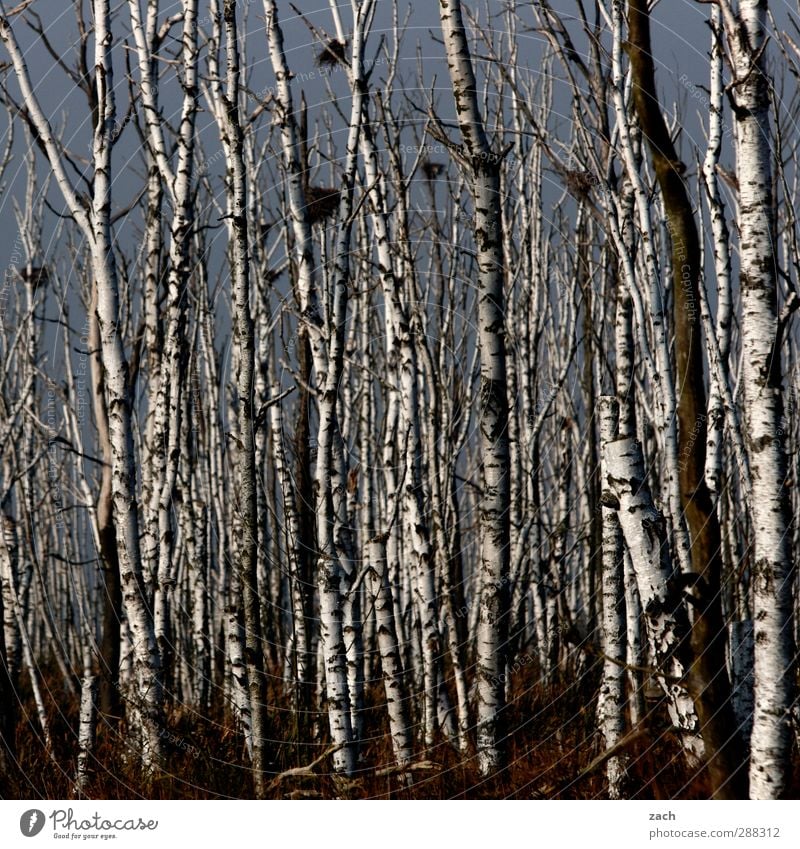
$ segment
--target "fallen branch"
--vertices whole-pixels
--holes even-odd
[[[270,783],[269,789],[273,789],[282,781],[287,778],[298,777],[308,777],[317,776],[312,770],[329,756],[342,748],[344,744],[338,744],[330,747],[319,756],[307,765],[289,769],[275,776]]]
[[[417,771],[433,771],[441,769],[441,765],[427,760],[404,765],[394,765],[376,770],[375,775],[381,777]]]

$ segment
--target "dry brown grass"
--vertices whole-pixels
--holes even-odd
[[[417,753],[424,766],[413,771],[407,784],[395,774],[379,774],[392,764],[391,749],[379,688],[372,687],[366,713],[366,732],[359,773],[350,780],[330,774],[330,758],[323,758],[310,775],[287,775],[270,783],[270,795],[275,798],[580,799],[605,798],[603,770],[581,774],[602,750],[595,727],[597,669],[564,676],[565,684],[549,687],[536,682],[533,669],[527,667],[516,676],[507,715],[509,732],[507,769],[488,779],[479,776],[474,758],[464,758],[442,741],[430,753]],[[132,736],[124,721],[101,720],[88,792],[89,798],[116,799],[144,798],[176,799],[251,798],[254,790],[242,739],[227,716],[201,716],[184,706],[168,709],[166,735],[167,769],[148,785],[140,776]],[[54,750],[51,757],[45,752],[29,692],[21,692],[24,710],[17,727],[17,766],[0,779],[0,797],[65,799],[71,796],[77,749],[76,735],[78,704],[56,687],[53,675],[44,677],[53,684],[48,704]],[[656,705],[645,730],[628,749],[628,796],[643,799],[703,799],[709,794],[705,775],[688,767],[677,739],[664,726],[661,709]],[[317,742],[298,741],[296,716],[289,701],[270,692],[270,771],[276,775],[313,762],[330,747],[321,722],[315,724],[323,730]],[[790,797],[797,798],[800,787],[800,769],[796,768]]]

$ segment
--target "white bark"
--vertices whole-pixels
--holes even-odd
[[[711,493],[719,494],[722,483],[722,454],[725,412],[722,399],[721,380],[716,373],[727,375],[727,361],[730,348],[732,306],[731,299],[729,235],[724,208],[719,190],[717,170],[722,145],[723,113],[723,59],[719,7],[711,6],[711,43],[708,141],[702,169],[712,227],[714,264],[717,284],[717,309],[716,326],[713,331],[719,352],[718,364],[713,368],[708,400],[708,418],[705,479]],[[715,352],[711,350],[709,360],[715,360]],[[710,337],[708,325],[705,334]],[[701,280],[700,289],[705,289]]]
[[[413,738],[409,715],[408,694],[405,685],[401,653],[396,630],[393,596],[388,577],[386,554],[386,542],[394,525],[395,514],[388,513],[389,526],[378,530],[375,523],[376,504],[377,500],[373,487],[371,469],[368,465],[366,472],[367,483],[364,495],[368,556],[366,580],[375,614],[377,643],[380,656],[391,738],[395,760],[398,766],[408,765],[413,757]],[[396,496],[389,503],[396,503]]]
[[[624,569],[626,620],[626,639],[627,649],[626,654],[628,689],[628,708],[631,727],[635,727],[645,718],[644,679],[641,669],[645,666],[646,652],[642,635],[642,625],[643,615],[636,574],[631,561],[630,554],[626,549],[624,554],[625,562]]]
[[[161,666],[152,623],[144,596],[136,490],[136,462],[132,438],[131,405],[128,387],[128,368],[119,327],[120,301],[110,222],[111,214],[111,151],[115,120],[111,56],[110,7],[108,0],[95,0],[95,57],[98,92],[98,115],[93,144],[93,158],[95,170],[91,225],[93,265],[98,287],[98,315],[105,373],[112,455],[114,508],[120,554],[120,569],[124,600],[131,624],[143,730],[142,763],[147,771],[161,761]]]
[[[423,448],[418,382],[420,378],[416,334],[418,330],[404,295],[402,281],[391,249],[392,241],[385,208],[386,182],[380,171],[375,140],[368,121],[361,136],[361,147],[374,211],[373,222],[386,314],[386,355],[392,371],[396,372],[400,387],[399,393],[393,386],[387,391],[392,395],[399,394],[401,418],[397,435],[403,447],[405,510],[410,541],[413,552],[413,573],[415,577],[415,596],[423,632],[423,651],[425,706],[425,739],[427,748],[432,746],[436,717],[447,717],[442,728],[452,737],[451,705],[443,681],[442,662],[442,642],[439,627],[439,607],[435,586],[435,565],[431,550],[430,529],[425,513],[426,487],[422,472]],[[391,486],[394,501],[393,482],[388,474],[390,466],[386,464],[387,487]],[[392,397],[388,405],[393,405],[396,399]]]
[[[228,164],[230,224],[230,266],[234,320],[234,355],[238,408],[236,436],[234,483],[241,532],[236,551],[236,565],[240,584],[245,633],[244,643],[252,738],[252,764],[256,797],[261,798],[265,793],[266,719],[265,686],[257,563],[259,536],[257,502],[256,462],[254,436],[254,395],[255,334],[251,306],[251,289],[247,218],[247,183],[243,153],[243,133],[240,114],[239,44],[235,0],[225,0],[223,8],[227,54],[227,89],[223,102],[221,134]]]
[[[612,56],[613,80],[612,92],[617,126],[619,131],[627,177],[631,184],[638,220],[638,228],[645,263],[650,326],[654,337],[655,365],[649,372],[658,411],[658,420],[654,422],[660,433],[665,454],[663,468],[669,507],[669,520],[672,525],[678,561],[683,572],[691,570],[688,533],[683,519],[679,475],[677,420],[677,401],[669,343],[667,319],[662,296],[662,285],[651,216],[649,194],[640,174],[631,137],[630,122],[624,96],[624,79],[622,67],[622,44],[623,0],[612,0],[613,35]],[[640,306],[636,311],[640,337],[645,337],[647,324]],[[633,274],[627,273],[634,300],[638,300]]]
[[[253,760],[253,742],[251,708],[248,690],[248,678],[244,647],[243,630],[241,626],[239,611],[241,603],[241,596],[237,579],[233,578],[233,586],[228,588],[228,594],[232,598],[232,602],[226,611],[225,620],[225,641],[227,646],[230,675],[230,699],[235,717],[243,734],[249,760]]]
[[[602,643],[604,656],[603,673],[598,705],[598,720],[607,750],[615,746],[625,734],[625,680],[626,634],[623,540],[618,515],[612,507],[602,506],[602,590],[603,594]],[[599,405],[601,447],[616,439],[618,425],[618,405],[616,399],[604,396]],[[622,798],[625,763],[623,757],[612,757],[606,764],[609,798]],[[601,465],[601,478],[606,480],[607,472],[604,461]]]
[[[84,651],[84,669],[82,681],[79,717],[78,742],[79,751],[74,791],[77,798],[84,797],[89,777],[91,762],[93,758],[96,732],[96,677],[92,672],[91,652],[87,645]]]
[[[321,610],[321,635],[325,648],[327,696],[331,734],[334,741],[344,746],[333,755],[336,769],[349,775],[355,770],[356,750],[350,712],[353,695],[349,693],[341,595],[342,567],[335,536],[336,514],[332,489],[332,474],[342,439],[337,412],[339,385],[342,377],[348,296],[349,258],[356,162],[363,115],[365,88],[362,53],[366,26],[372,4],[369,0],[354,7],[355,27],[351,55],[351,110],[342,188],[332,268],[329,335],[327,351],[327,368],[320,386],[318,455],[315,476],[317,488],[317,537],[319,549],[318,574]]]
[[[95,0],[95,66],[98,103],[92,150],[94,168],[93,197],[88,207],[70,182],[58,146],[32,87],[25,61],[8,20],[0,16],[0,34],[9,51],[23,96],[60,190],[73,217],[91,246],[93,270],[98,288],[98,315],[106,380],[107,402],[112,453],[114,513],[118,539],[123,596],[132,629],[135,670],[138,684],[137,709],[141,710],[143,736],[141,758],[144,771],[149,772],[161,761],[161,669],[153,626],[144,592],[138,515],[136,503],[136,464],[133,443],[127,364],[118,322],[120,313],[118,280],[111,231],[111,158],[115,117],[111,52],[114,37],[110,31],[110,5],[108,0]]]
[[[643,458],[639,444],[631,438],[623,438],[605,444],[603,456],[604,468],[604,485],[617,499],[619,520],[635,571],[647,628],[650,646],[659,684],[666,694],[673,722],[684,734],[684,745],[698,756],[702,755],[702,742],[698,736],[698,719],[691,699],[681,682],[686,668],[685,654],[687,647],[688,620],[681,593],[674,583],[676,572],[670,564],[664,519],[655,509],[645,477]]]
[[[506,633],[508,628],[508,584],[510,549],[510,471],[504,317],[504,260],[502,247],[499,155],[490,148],[479,106],[476,81],[464,26],[460,0],[441,0],[440,17],[460,129],[470,163],[470,179],[475,210],[474,231],[478,257],[478,330],[481,358],[480,426],[483,469],[483,496],[480,510],[481,532],[481,605],[477,644],[478,712],[477,740],[479,768],[486,775],[503,765]]]
[[[301,688],[307,679],[309,662],[309,640],[304,605],[304,590],[302,586],[302,576],[299,571],[301,538],[300,521],[294,487],[286,460],[284,445],[285,436],[282,413],[280,385],[276,382],[272,388],[270,415],[275,473],[281,490],[288,562],[291,584],[290,591],[292,603],[292,630],[294,661],[293,665],[294,687]]]
[[[740,0],[736,17],[727,1],[722,3],[729,51],[733,57],[734,83],[732,87],[737,138],[737,173],[739,192],[740,276],[745,427],[752,479],[752,508],[754,531],[752,586],[754,633],[754,706],[750,766],[750,794],[753,799],[776,799],[785,792],[789,780],[792,737],[790,712],[794,697],[793,597],[790,522],[785,445],[782,434],[781,351],[774,346],[779,339],[777,320],[777,258],[774,249],[775,232],[772,135],[770,120],[770,86],[764,54],[767,0]]]
[[[189,559],[192,630],[193,660],[192,689],[195,703],[200,711],[207,711],[211,708],[212,657],[216,652],[209,632],[210,620],[209,602],[210,590],[208,576],[208,507],[204,501],[196,497],[191,507],[191,523],[190,534],[186,541]]]
[[[0,574],[0,587],[2,594],[2,605],[4,640],[4,661],[9,683],[12,687],[17,679],[21,654],[21,637],[15,612],[15,605],[17,574],[17,559],[16,552],[18,543],[16,524],[12,518],[2,513],[2,530],[3,540],[0,544],[0,558],[2,558],[2,570]]]
[[[350,224],[346,219],[352,206],[352,161],[358,141],[358,129],[361,121],[362,93],[354,91],[354,103],[358,108],[348,141],[350,184],[344,193],[345,217],[339,222],[347,237],[340,245],[339,264],[344,263],[344,275],[336,283],[337,307],[329,348],[325,338],[325,310],[320,310],[311,227],[305,202],[302,167],[299,156],[299,138],[290,85],[290,74],[283,47],[283,37],[274,0],[263,0],[271,62],[276,79],[278,115],[281,131],[298,271],[297,293],[300,315],[310,342],[319,397],[319,427],[317,437],[317,460],[315,469],[317,541],[318,547],[317,574],[320,608],[320,650],[323,660],[327,709],[332,740],[339,747],[333,756],[335,770],[349,774],[355,769],[356,758],[351,721],[346,655],[342,621],[341,566],[336,553],[331,478],[334,439],[341,439],[336,418],[338,382],[340,376],[346,301],[347,250]],[[354,79],[360,80],[361,36],[360,31],[352,49]]]
[[[5,589],[4,610],[7,604],[14,618],[17,634],[19,634],[22,662],[29,678],[37,714],[46,750],[52,758],[52,742],[48,718],[40,684],[38,670],[28,631],[25,624],[26,618],[13,569],[12,553],[7,544],[7,533],[5,527],[0,537],[0,579]],[[7,517],[3,516],[5,522]]]
[[[174,552],[172,513],[176,508],[173,498],[180,455],[179,437],[181,428],[182,389],[187,373],[186,363],[185,312],[188,299],[187,289],[190,273],[190,249],[194,217],[192,176],[194,155],[195,123],[198,96],[197,76],[198,37],[197,32],[197,0],[183,0],[182,70],[183,99],[178,138],[178,159],[172,182],[172,210],[169,271],[167,283],[167,315],[161,376],[156,397],[156,424],[154,438],[154,458],[160,462],[152,497],[158,504],[151,504],[151,515],[158,518],[158,563],[154,607],[155,631],[165,672],[171,664],[170,608],[175,579],[173,566]]]

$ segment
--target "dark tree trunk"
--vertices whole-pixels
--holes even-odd
[[[104,585],[102,631],[100,650],[100,679],[98,699],[99,710],[107,718],[121,718],[122,708],[118,685],[118,677],[120,657],[120,625],[122,614],[122,593],[120,580],[116,533],[109,514],[107,523],[103,519],[104,511],[99,506],[98,515]],[[109,498],[108,507],[112,507]]]
[[[298,548],[298,577],[300,581],[303,601],[303,614],[309,624],[313,622],[313,602],[314,560],[316,549],[313,483],[313,462],[311,454],[310,397],[307,388],[311,383],[312,355],[307,333],[301,329],[298,350],[300,376],[303,384],[300,388],[300,395],[294,439],[297,499],[297,506],[300,522],[300,542]],[[306,652],[306,679],[300,682],[299,705],[300,710],[299,719],[300,726],[309,730],[314,686],[316,653],[312,651],[311,638],[312,630],[309,626],[306,630],[306,644],[297,650]]]
[[[672,255],[676,373],[679,431],[679,473],[683,507],[689,528],[694,586],[694,613],[690,636],[693,657],[686,682],[695,702],[708,757],[708,768],[715,798],[747,798],[746,754],[737,734],[730,700],[731,690],[725,663],[726,636],[721,607],[721,538],[719,522],[704,477],[706,441],[706,400],[700,319],[699,280],[701,272],[699,242],[692,206],[682,175],[686,167],[680,161],[660,109],[656,90],[647,0],[630,0],[628,18],[629,40],[627,47],[633,75],[633,97],[638,119],[647,142],[665,207]]]

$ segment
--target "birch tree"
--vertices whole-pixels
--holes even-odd
[[[10,21],[4,16],[0,18],[0,34],[12,60],[17,81],[27,106],[31,121],[37,132],[68,209],[91,246],[93,271],[98,287],[97,311],[105,372],[112,456],[114,513],[118,540],[123,598],[131,622],[143,733],[141,757],[144,770],[151,771],[161,761],[161,669],[153,626],[144,592],[138,516],[135,497],[136,471],[132,432],[127,361],[119,331],[119,289],[110,222],[113,134],[115,119],[112,53],[113,37],[110,30],[110,5],[104,0],[97,0],[93,7],[95,22],[95,76],[97,108],[94,124],[92,153],[94,168],[93,195],[88,204],[76,191],[69,177],[49,123],[32,88],[27,66]]]
[[[503,682],[508,621],[509,531],[509,500],[510,496],[508,426],[508,402],[506,382],[504,292],[499,169],[501,156],[491,147],[480,111],[476,82],[459,0],[441,3],[440,15],[457,115],[466,153],[464,164],[470,181],[475,211],[474,235],[478,253],[478,317],[481,358],[481,447],[484,477],[481,510],[481,611],[478,641],[478,754],[481,771],[488,774],[503,764],[505,689]]]
[[[604,447],[604,484],[608,486],[618,512],[619,520],[631,556],[647,624],[648,637],[657,672],[657,677],[669,701],[671,714],[677,727],[684,730],[686,743],[694,748],[696,755],[702,756],[703,750],[697,735],[697,718],[693,702],[683,683],[689,656],[688,634],[689,624],[674,563],[670,563],[663,516],[656,511],[645,478],[641,449],[636,441],[628,437],[607,442]],[[612,400],[603,400],[603,404],[613,404]]]
[[[697,708],[701,731],[707,744],[709,769],[715,784],[714,796],[740,798],[745,792],[742,747],[733,728],[730,684],[725,666],[726,630],[723,623],[721,604],[721,537],[719,521],[704,477],[707,425],[699,295],[700,257],[699,241],[692,206],[682,175],[685,167],[680,161],[662,115],[656,91],[647,2],[631,0],[628,5],[628,49],[633,80],[632,93],[641,130],[649,146],[667,217],[666,224],[671,244],[672,291],[674,300],[675,349],[680,489],[690,537],[692,570],[695,575],[694,616],[691,625],[692,658],[688,681]]]
[[[186,377],[186,342],[185,333],[188,278],[191,270],[189,260],[193,221],[192,175],[194,155],[195,118],[198,104],[197,65],[197,1],[188,0],[183,4],[182,79],[183,96],[179,126],[177,163],[174,170],[169,162],[160,114],[157,80],[154,76],[152,51],[156,46],[152,34],[156,28],[158,2],[148,2],[146,26],[142,24],[139,0],[130,0],[132,28],[136,44],[147,133],[151,154],[167,187],[172,206],[164,345],[154,406],[153,429],[149,432],[152,490],[146,512],[148,555],[155,578],[154,624],[162,662],[167,673],[171,668],[170,602],[174,584],[172,565],[174,549],[171,513],[179,459],[179,436],[181,429],[181,389]]]
[[[598,705],[598,717],[607,750],[613,748],[622,738],[625,728],[624,710],[625,690],[625,653],[626,631],[625,625],[624,564],[623,542],[619,519],[611,506],[603,506],[603,626],[602,630],[604,659],[603,678]],[[601,439],[603,446],[615,439],[618,431],[619,406],[617,400],[607,397],[601,399],[600,413]],[[625,764],[623,760],[615,757],[608,760],[607,773],[610,798],[622,798]],[[601,475],[607,480],[606,460]]]
[[[766,29],[768,5],[766,0],[741,0],[736,9],[729,2],[720,2],[728,50],[732,59],[732,107],[736,124],[737,157],[736,164],[739,194],[740,272],[745,427],[752,480],[754,539],[753,605],[755,633],[754,668],[755,699],[750,760],[750,798],[779,798],[787,787],[791,740],[790,711],[795,697],[793,627],[793,571],[789,546],[791,521],[786,487],[787,475],[786,449],[780,426],[783,414],[781,328],[778,318],[778,258],[775,253],[774,158],[770,112],[770,81],[766,65]]]
[[[235,0],[224,0],[222,11],[227,55],[227,88],[220,98],[219,119],[228,172],[228,208],[230,243],[230,267],[234,312],[234,337],[236,370],[237,410],[234,456],[234,478],[237,494],[237,510],[241,532],[236,554],[236,570],[241,594],[244,630],[244,660],[246,665],[251,735],[251,753],[256,797],[264,796],[267,722],[259,590],[256,564],[259,539],[255,445],[254,438],[254,399],[255,333],[251,307],[251,274],[247,214],[247,179],[243,154],[243,129],[240,114],[240,52]]]
[[[441,92],[424,49],[414,70],[408,62],[418,10],[364,0],[329,4],[315,15],[263,0],[264,18],[234,0],[104,3],[76,4],[74,52],[62,48],[60,28],[25,3],[1,16],[0,108],[10,117],[0,175],[13,244],[0,289],[0,793],[91,798],[123,795],[495,797],[499,795],[775,798],[793,793],[797,528],[800,416],[797,350],[798,160],[793,116],[800,53],[761,2],[722,0],[706,6],[712,37],[709,65],[694,61],[677,80],[656,67],[649,5],[631,0],[579,4],[571,18],[545,0],[490,10],[445,0],[438,7],[450,85]],[[696,177],[691,167],[683,99],[704,106],[711,106]],[[71,114],[47,110],[60,78]],[[768,62],[777,49],[789,74]],[[79,124],[83,97],[92,120]]]

